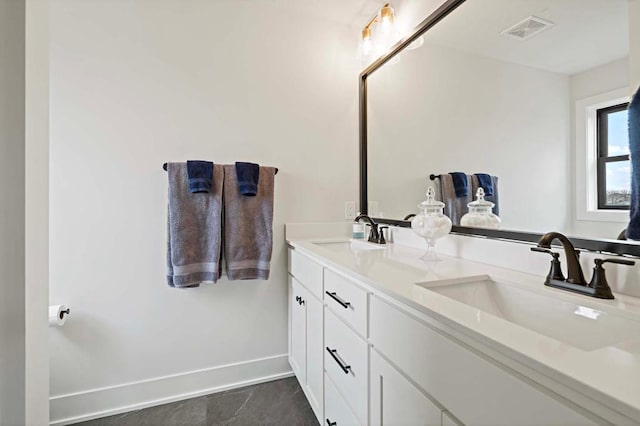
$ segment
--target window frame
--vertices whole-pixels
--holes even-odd
[[[606,177],[606,167],[608,163],[627,161],[631,160],[629,154],[613,156],[608,156],[608,135],[608,119],[609,115],[615,113],[628,110],[629,102],[624,102],[618,104],[596,109],[597,160],[596,173],[597,206],[598,210],[617,210],[628,211],[631,207],[627,205],[613,205],[607,204]]]
[[[575,202],[574,217],[576,227],[586,226],[586,222],[607,222],[628,225],[629,215],[629,210],[598,209],[597,194],[597,147],[597,109],[603,108],[629,102],[631,90],[628,86],[591,96],[577,99],[574,105],[574,133],[572,137],[574,144],[574,157],[573,166],[575,170],[575,178],[571,185]]]

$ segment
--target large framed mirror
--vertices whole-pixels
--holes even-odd
[[[589,250],[640,256],[640,243],[618,239],[628,223],[630,196],[630,168],[626,107],[635,88],[630,80],[629,0],[449,0],[421,23],[413,32],[365,69],[360,76],[360,208],[378,222],[409,227],[408,215],[417,213],[417,207],[431,185],[451,210],[454,233],[532,242],[548,231],[557,231],[569,236],[577,247]],[[500,229],[474,228],[459,224],[478,187],[487,188],[501,221]],[[463,173],[467,180],[455,188],[452,202],[450,184],[458,182],[451,173]]]

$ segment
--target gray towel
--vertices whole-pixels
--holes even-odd
[[[167,270],[167,279],[170,286],[179,288],[198,287],[201,282],[206,281],[216,282],[220,276],[221,266],[221,248],[222,198],[224,174],[224,165],[214,165],[212,187],[209,193],[190,193],[186,163],[169,163],[167,168],[169,185],[169,193]]]
[[[499,198],[498,177],[491,175],[491,178],[493,186],[493,196],[485,196],[485,200],[489,201],[494,203],[495,205],[492,211],[494,214],[499,215]],[[471,177],[471,184],[473,200],[475,200],[475,195],[479,186],[478,178],[474,174]]]
[[[260,175],[257,194],[254,198],[241,195],[238,187],[237,176],[235,165],[225,165],[224,200],[224,213],[225,217],[224,236],[224,254],[228,280],[257,279],[265,280],[269,278],[273,241],[273,215],[275,167],[260,167]]]
[[[449,174],[440,174],[440,180],[441,200],[445,205],[444,210],[444,214],[449,217],[454,225],[459,225],[463,215],[467,213],[468,209],[467,205],[472,199],[471,197],[472,191],[468,192],[467,196],[460,197],[456,197],[455,187],[454,186],[452,176]],[[468,187],[472,187],[469,183],[470,178],[467,174]]]

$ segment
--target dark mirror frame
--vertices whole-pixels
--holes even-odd
[[[374,62],[361,72],[359,79],[359,132],[360,154],[360,209],[363,214],[367,214],[368,206],[367,181],[368,173],[367,150],[368,138],[367,105],[367,79],[373,73],[394,57],[399,54],[410,44],[465,2],[475,0],[448,0],[417,26],[412,33],[394,45],[389,52],[377,58]],[[621,240],[592,239],[569,237],[575,247],[582,250],[640,257],[640,244],[625,243]],[[543,234],[508,230],[500,230],[464,227],[453,225],[451,233],[461,235],[522,242],[527,243],[536,243]],[[373,218],[375,222],[402,227],[411,227],[410,221],[388,219],[384,218]]]

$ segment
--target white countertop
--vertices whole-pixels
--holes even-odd
[[[485,277],[532,291],[573,302],[585,307],[640,322],[640,298],[616,295],[616,300],[601,300],[544,286],[541,276],[522,273],[472,261],[440,255],[437,262],[420,261],[423,251],[397,244],[389,244],[383,249],[338,252],[313,243],[348,241],[348,239],[314,239],[306,240],[288,240],[290,245],[301,252],[313,256],[322,263],[350,276],[354,279],[397,300],[483,344],[487,345],[519,363],[588,397],[599,401],[608,407],[636,421],[640,421],[640,335],[612,345],[593,350],[584,350],[564,343],[484,312],[465,304],[415,285],[417,283],[432,282],[476,276]],[[546,321],[541,315],[540,321]]]

